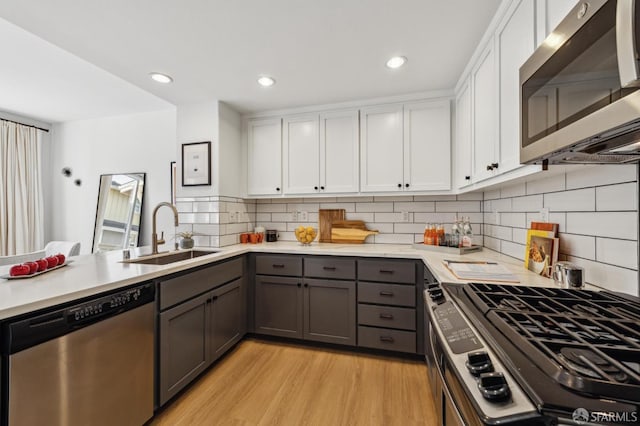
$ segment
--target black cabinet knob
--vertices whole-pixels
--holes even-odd
[[[499,167],[499,163],[491,163],[492,168],[497,169]]]
[[[278,187],[277,186],[276,191],[280,191],[280,188]]]
[[[465,176],[464,180],[465,178],[465,180],[469,180],[472,178],[469,176]]]
[[[407,188],[411,185],[408,183],[406,183],[405,186]]]
[[[297,283],[297,287],[301,287],[301,283]]]
[[[308,283],[306,283],[305,282],[304,287],[308,287]]]
[[[320,189],[323,190],[326,188],[324,186],[320,186]]]
[[[486,166],[487,171],[489,171],[493,170],[493,166],[489,165]]]
[[[314,186],[314,190],[318,190],[318,186]]]
[[[401,182],[400,184],[399,182],[397,186],[399,187],[397,188],[399,188],[403,187],[402,186]]]

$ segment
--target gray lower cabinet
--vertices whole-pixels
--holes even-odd
[[[356,345],[356,289],[354,281],[344,281],[321,279],[304,279],[304,338],[309,340],[350,345]]]
[[[302,294],[301,287],[303,278],[275,276],[260,276],[255,277],[255,331],[259,333],[277,336],[303,338]]]
[[[171,277],[159,282],[158,351],[159,362],[158,371],[158,406],[162,406],[242,338],[246,331],[246,291],[243,278],[244,262],[240,257],[232,260]]]
[[[205,294],[161,313],[159,317],[160,337],[160,343],[159,354],[160,358],[159,387],[159,397],[161,406],[208,367],[208,304],[209,294]]]

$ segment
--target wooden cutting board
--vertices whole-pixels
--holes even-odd
[[[333,222],[332,227],[339,228],[351,228],[356,229],[367,230],[366,226],[364,221],[360,220],[338,220]]]
[[[346,215],[345,209],[319,209],[319,242],[332,242],[331,231],[333,222],[336,221],[344,220]]]
[[[339,228],[333,227],[331,230],[331,242],[336,243],[347,243],[362,244],[369,235],[374,235],[379,233],[375,230],[365,230],[349,228]]]

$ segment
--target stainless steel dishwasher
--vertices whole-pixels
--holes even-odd
[[[142,425],[154,415],[154,306],[155,286],[150,282],[127,289],[104,295],[75,304],[10,322],[4,326],[3,370],[7,375],[4,386],[5,396],[2,423],[12,425]]]

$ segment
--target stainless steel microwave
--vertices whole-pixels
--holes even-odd
[[[593,163],[627,163],[640,161],[640,75],[639,71],[640,5],[634,0],[589,0],[579,2],[520,69],[520,162],[524,164]]]

